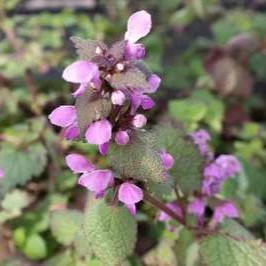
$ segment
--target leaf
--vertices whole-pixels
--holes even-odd
[[[5,176],[0,185],[0,194],[6,193],[11,189],[18,185],[23,185],[33,177],[38,177],[43,171],[46,165],[47,161],[47,154],[46,150],[42,144],[36,143],[22,150],[16,150],[13,146],[5,144],[2,145],[0,153],[0,168],[5,169]]]
[[[141,70],[136,67],[134,69],[133,67],[126,70],[126,71],[113,74],[110,81],[111,86],[117,89],[124,89],[128,88],[137,89],[147,89],[149,88],[149,84],[147,80],[146,76]]]
[[[65,250],[67,251],[62,252],[57,255],[54,256],[47,261],[44,265],[47,266],[73,266],[75,265],[75,261],[71,251],[69,250]]]
[[[170,116],[182,122],[183,122],[187,129],[191,131],[195,130],[195,123],[200,121],[203,119],[207,112],[207,108],[205,104],[201,102],[194,99],[184,99],[180,100],[174,100],[170,101],[168,107]]]
[[[60,211],[56,211],[52,213],[51,218],[51,227],[52,233],[59,243],[64,244],[62,245],[67,245],[71,244],[74,240],[79,229],[82,223],[82,220],[83,214],[75,210],[62,210]]]
[[[127,41],[123,40],[124,41],[119,41],[113,44],[109,50],[108,49],[108,54],[112,55],[117,61],[121,61],[124,58],[126,46],[127,45]]]
[[[150,180],[156,182],[160,182],[164,180],[164,170],[158,153],[154,147],[153,148],[150,142],[152,138],[151,134],[144,132],[139,132],[131,137],[130,143],[124,146],[120,145],[112,144],[110,151],[110,156],[111,164],[114,169],[119,172],[121,176],[130,177],[139,180],[145,181]]]
[[[102,49],[103,50],[107,50],[108,48],[103,42],[96,40],[85,40],[81,38],[72,36],[70,39],[73,42],[76,49],[77,54],[79,55],[81,59],[87,60],[91,60],[93,57],[97,55],[96,52],[96,48],[98,47]]]
[[[254,236],[247,230],[241,225],[236,221],[231,219],[226,219],[221,225],[221,230],[222,232],[227,234],[234,238],[238,239],[239,240],[254,240]]]
[[[24,254],[28,257],[34,260],[37,260],[45,258],[47,255],[47,247],[46,243],[43,238],[39,235],[38,234],[34,234],[30,236],[29,237],[26,242],[25,246],[23,249]]]
[[[90,124],[94,121],[95,121],[108,117],[111,111],[112,107],[110,100],[103,98],[99,98],[99,95],[91,90],[87,90],[85,94],[77,97],[76,104],[78,121],[78,125],[80,130],[80,136],[84,136],[86,130],[89,124]]]
[[[136,221],[132,215],[128,211],[125,207],[109,206],[103,201],[99,201],[86,213],[84,225],[84,232],[96,256],[106,264],[103,265],[119,265],[133,252],[136,241],[137,227]]]
[[[239,266],[259,266],[266,265],[266,248],[264,244],[258,240],[238,241],[234,239],[227,236],[219,235],[214,235],[204,238],[200,243],[200,253],[206,265],[215,266],[226,266],[230,265]]]
[[[158,149],[164,149],[171,154],[174,158],[175,162],[173,167],[170,171],[171,176],[173,177],[178,187],[180,187],[183,193],[190,193],[197,189],[199,189],[201,185],[202,174],[203,172],[204,160],[200,154],[196,146],[192,143],[191,139],[186,136],[183,131],[174,127],[170,124],[162,124],[164,125],[157,126],[154,130],[157,137],[157,144]]]

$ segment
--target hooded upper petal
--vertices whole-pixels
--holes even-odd
[[[137,186],[131,183],[127,182],[124,182],[119,188],[118,194],[118,198],[119,200],[127,205],[127,204],[131,205],[136,203],[142,200],[143,198],[143,191]]]
[[[241,165],[240,163],[235,156],[231,155],[220,155],[215,161],[216,164],[221,167],[222,174],[224,178],[230,177],[235,175],[241,171]]]
[[[80,60],[73,63],[66,68],[63,72],[63,77],[66,81],[76,83],[89,83],[93,78],[95,76],[99,74],[99,70],[97,64],[84,60]]]
[[[115,133],[115,142],[119,145],[126,145],[129,141],[130,139],[128,133],[125,131],[119,131]]]
[[[205,208],[205,202],[201,199],[195,199],[195,200],[191,202],[188,206],[188,213],[190,213],[200,217],[204,214]]]
[[[230,202],[226,202],[221,205],[217,206],[214,211],[213,220],[217,223],[221,222],[225,217],[233,218],[237,218],[239,216],[238,211],[234,204]]]
[[[63,127],[68,127],[72,125],[76,122],[77,118],[76,110],[75,106],[69,105],[62,105],[64,106],[60,106],[53,110],[51,114],[48,117],[51,123],[58,126]]]
[[[114,181],[114,177],[112,171],[108,170],[94,170],[90,172],[83,174],[79,179],[78,183],[83,186],[87,188],[91,191],[99,195],[100,194],[104,191],[110,186],[112,185]]]
[[[65,138],[68,140],[70,140],[75,139],[79,137],[79,129],[77,125],[74,125],[67,127],[64,133]]]
[[[93,144],[101,145],[107,142],[111,139],[112,133],[112,126],[108,120],[107,119],[103,119],[103,120],[98,121],[91,124],[88,128],[85,135],[86,139],[88,143]]]
[[[130,43],[134,43],[138,41],[141,38],[145,36],[150,32],[152,24],[151,15],[145,11],[143,10],[141,11],[136,12],[129,17],[127,25],[127,31],[125,34],[125,39],[129,41]]]
[[[110,142],[106,142],[106,143],[99,145],[98,149],[101,155],[105,156],[107,153],[109,149],[110,144],[108,143]]]
[[[82,155],[78,154],[70,154],[66,156],[66,162],[68,166],[73,172],[74,173],[82,173],[89,172],[93,170],[94,170],[94,166]]]

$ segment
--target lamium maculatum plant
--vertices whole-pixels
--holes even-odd
[[[138,11],[129,17],[124,39],[109,46],[98,40],[84,40],[78,37],[71,37],[80,58],[64,70],[63,77],[66,81],[77,84],[77,88],[72,94],[76,104],[59,106],[48,117],[52,124],[63,128],[63,134],[67,140],[84,142],[97,145],[100,155],[109,157],[110,169],[101,169],[94,165],[82,155],[74,152],[66,156],[66,164],[74,173],[79,175],[78,184],[91,192],[97,200],[85,213],[82,229],[92,251],[105,265],[122,265],[133,252],[137,237],[137,226],[136,221],[137,209],[142,201],[154,207],[157,211],[154,219],[165,224],[167,229],[177,236],[184,229],[194,237],[199,246],[200,261],[208,265],[266,265],[265,248],[243,229],[241,225],[235,222],[228,227],[228,218],[240,218],[240,211],[234,203],[219,194],[225,181],[236,176],[242,171],[240,162],[232,155],[222,155],[216,156],[210,146],[211,137],[204,129],[191,133],[186,133],[180,126],[176,127],[170,120],[149,129],[145,128],[148,118],[142,113],[154,107],[155,103],[150,95],[156,92],[162,80],[148,68],[144,61],[146,51],[144,45],[137,42],[150,32],[152,25],[151,16],[145,11]],[[178,265],[186,265],[179,260]]]

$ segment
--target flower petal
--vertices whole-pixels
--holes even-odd
[[[136,214],[136,205],[134,204],[125,204],[126,209],[127,208],[131,215],[135,216]]]
[[[104,119],[99,121],[98,121],[91,124],[87,130],[85,136],[88,143],[93,144],[101,145],[107,142],[111,139],[112,133],[112,126],[108,120]]]
[[[93,192],[97,194],[102,194],[103,190],[104,191],[110,186],[114,183],[114,178],[113,173],[109,170],[95,170],[88,173],[83,174],[79,179],[78,183]]]
[[[109,149],[109,144],[110,146],[109,142],[107,142],[98,146],[98,149],[101,155],[105,156],[107,153]]]
[[[240,163],[235,156],[231,155],[220,155],[215,161],[216,164],[221,167],[222,175],[225,179],[226,178],[234,176],[240,172],[241,172],[241,165]]]
[[[125,59],[128,60],[139,60],[144,58],[146,52],[145,47],[141,44],[137,43],[137,44],[130,43],[128,42],[126,47],[125,54]]]
[[[143,191],[137,186],[131,183],[127,182],[124,182],[119,188],[118,195],[118,199],[122,202],[126,204],[134,204],[142,200],[143,198]]]
[[[71,94],[75,97],[76,97],[84,94],[88,85],[87,83],[84,83],[80,84],[79,88],[73,93]]]
[[[155,93],[160,85],[161,83],[161,78],[157,75],[156,74],[152,74],[149,78],[148,82],[150,86],[150,88],[144,92],[151,93]]]
[[[76,83],[88,83],[92,80],[95,75],[98,75],[99,71],[97,64],[89,62],[85,60],[80,60],[73,63],[66,68],[63,72],[63,77],[66,81]]]
[[[176,215],[180,217],[181,218],[183,217],[182,210],[180,206],[175,202],[169,202],[171,203],[167,203],[166,206],[176,213]],[[158,218],[159,221],[164,222],[169,221],[171,218],[168,214],[162,211],[161,211]]]
[[[188,213],[193,214],[199,217],[203,216],[204,215],[205,207],[205,202],[201,199],[195,199],[195,200],[191,202],[188,206]]]
[[[239,217],[238,211],[234,204],[230,202],[226,202],[221,205],[217,206],[214,211],[213,220],[215,223],[219,223],[226,217],[232,218],[236,218]]]
[[[62,105],[64,106],[60,106],[53,110],[51,114],[48,117],[51,123],[58,126],[63,127],[68,127],[72,125],[77,119],[76,109],[75,106],[69,105]]]
[[[64,133],[64,135],[67,140],[71,140],[75,139],[79,137],[79,129],[76,125],[72,125],[74,126],[67,127]]]
[[[65,159],[68,166],[73,172],[74,173],[82,173],[89,172],[95,169],[93,165],[82,155],[78,154],[68,154]]]
[[[119,131],[115,133],[115,142],[119,145],[126,145],[128,143],[130,138],[129,137],[128,133],[125,131]]]
[[[151,15],[145,11],[143,10],[141,11],[139,11],[131,15],[128,20],[127,27],[127,31],[125,34],[125,39],[127,40],[131,43],[135,43],[137,41],[141,38],[145,36],[150,32],[152,24]]]

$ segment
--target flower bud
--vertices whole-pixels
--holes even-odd
[[[125,131],[119,131],[115,133],[115,142],[119,145],[126,145],[129,141],[129,136],[127,132]]]
[[[116,91],[114,91],[111,96],[111,100],[113,104],[118,105],[122,105],[124,104],[126,100],[126,96],[125,95],[122,91],[118,90]]]
[[[119,71],[123,71],[125,67],[124,64],[120,63],[119,62],[116,66],[116,69]]]
[[[147,122],[147,118],[143,115],[142,114],[138,114],[134,116],[132,121],[132,125],[137,128],[141,128],[145,126]]]

